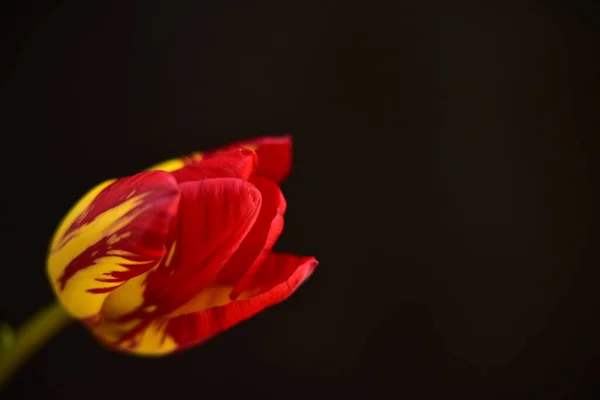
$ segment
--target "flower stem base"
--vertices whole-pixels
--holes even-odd
[[[18,330],[10,344],[0,351],[0,390],[20,366],[25,362],[40,348],[63,328],[66,326],[71,319],[57,302],[44,308],[37,313]]]

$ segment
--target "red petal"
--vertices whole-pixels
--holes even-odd
[[[258,291],[261,293],[269,292],[287,282],[289,284],[290,279],[299,279],[299,273],[304,277],[296,283],[301,284],[312,272],[319,262],[313,257],[303,257],[285,253],[270,253],[258,270],[254,275],[245,289],[245,293]],[[304,269],[308,267],[306,275],[302,275],[299,271]]]
[[[167,172],[151,171],[115,181],[98,190],[94,189],[77,203],[59,227],[53,241],[48,260],[48,271],[54,289],[63,306],[73,315],[79,318],[88,318],[98,313],[106,296],[124,282],[147,271],[156,265],[166,252],[165,244],[172,218],[176,214],[180,194],[174,178]]]
[[[220,152],[242,147],[254,150],[258,156],[258,165],[256,171],[256,175],[263,177],[277,183],[281,182],[288,176],[291,169],[292,159],[292,138],[288,135],[276,137],[264,137],[240,141],[211,152],[207,152],[205,157],[211,157]]]
[[[250,183],[240,179],[228,178],[208,179],[196,182],[188,182],[180,184],[181,194],[175,248],[170,265],[165,265],[150,274],[145,296],[148,304],[155,304],[159,306],[158,314],[169,312],[182,304],[203,288],[212,285],[226,262],[238,248],[257,219],[261,205],[261,195],[258,189]]]
[[[255,283],[257,290],[260,286],[260,294],[243,300],[234,300],[223,306],[211,308],[196,313],[183,315],[170,319],[167,324],[165,333],[176,342],[179,350],[198,344],[229,328],[242,321],[251,317],[266,308],[282,301],[288,297],[311,275],[318,263],[313,257],[301,257],[285,254],[276,254],[272,253],[266,258],[264,266],[265,270],[257,274]]]
[[[182,182],[197,181],[202,179],[219,178],[236,178],[248,180],[257,165],[257,156],[255,152],[249,149],[238,148],[231,151],[209,158],[186,164],[183,168],[172,172],[178,182]]]
[[[228,261],[219,274],[217,283],[236,287],[230,296],[234,297],[241,292],[247,283],[247,279],[243,279],[244,276],[251,276],[264,260],[279,237],[283,229],[284,221],[283,217],[286,207],[285,199],[279,187],[274,183],[264,178],[256,177],[250,181],[260,190],[262,197],[262,206],[256,222],[238,249]]]

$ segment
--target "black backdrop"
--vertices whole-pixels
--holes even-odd
[[[315,1],[189,1],[64,1],[3,3],[0,78],[0,131],[2,135],[2,222],[0,318],[16,325],[53,298],[43,271],[47,242],[58,221],[72,203],[93,184],[110,177],[131,174],[162,159],[248,137],[292,132],[295,142],[294,172],[284,186],[289,204],[286,230],[276,249],[316,255],[321,263],[314,276],[288,301],[269,310],[199,347],[172,357],[148,361],[104,351],[78,324],[70,327],[49,344],[16,375],[0,398],[122,399],[129,398],[262,399],[327,398],[592,399],[600,368],[598,309],[597,194],[592,175],[600,126],[600,61],[600,20],[593,2],[487,2],[406,0],[386,3]]]

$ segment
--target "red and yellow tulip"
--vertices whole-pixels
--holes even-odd
[[[49,251],[47,270],[53,290],[67,313],[83,322],[97,338],[111,348],[140,355],[163,355],[198,344],[288,297],[310,276],[317,264],[313,257],[303,257],[271,251],[283,228],[286,202],[278,185],[288,174],[291,167],[291,139],[285,136],[263,138],[231,145],[218,150],[167,161],[136,175],[105,182],[92,189],[68,212],[54,234]]]

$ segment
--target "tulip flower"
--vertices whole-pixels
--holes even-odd
[[[51,241],[47,264],[47,273],[53,290],[66,314],[82,322],[99,341],[112,349],[138,355],[159,356],[179,351],[200,343],[290,296],[312,273],[317,264],[316,258],[273,252],[272,248],[282,231],[287,204],[278,184],[287,177],[291,167],[291,138],[285,136],[263,138],[238,143],[216,150],[167,161],[135,175],[101,183],[86,194],[75,204],[60,223]]]

